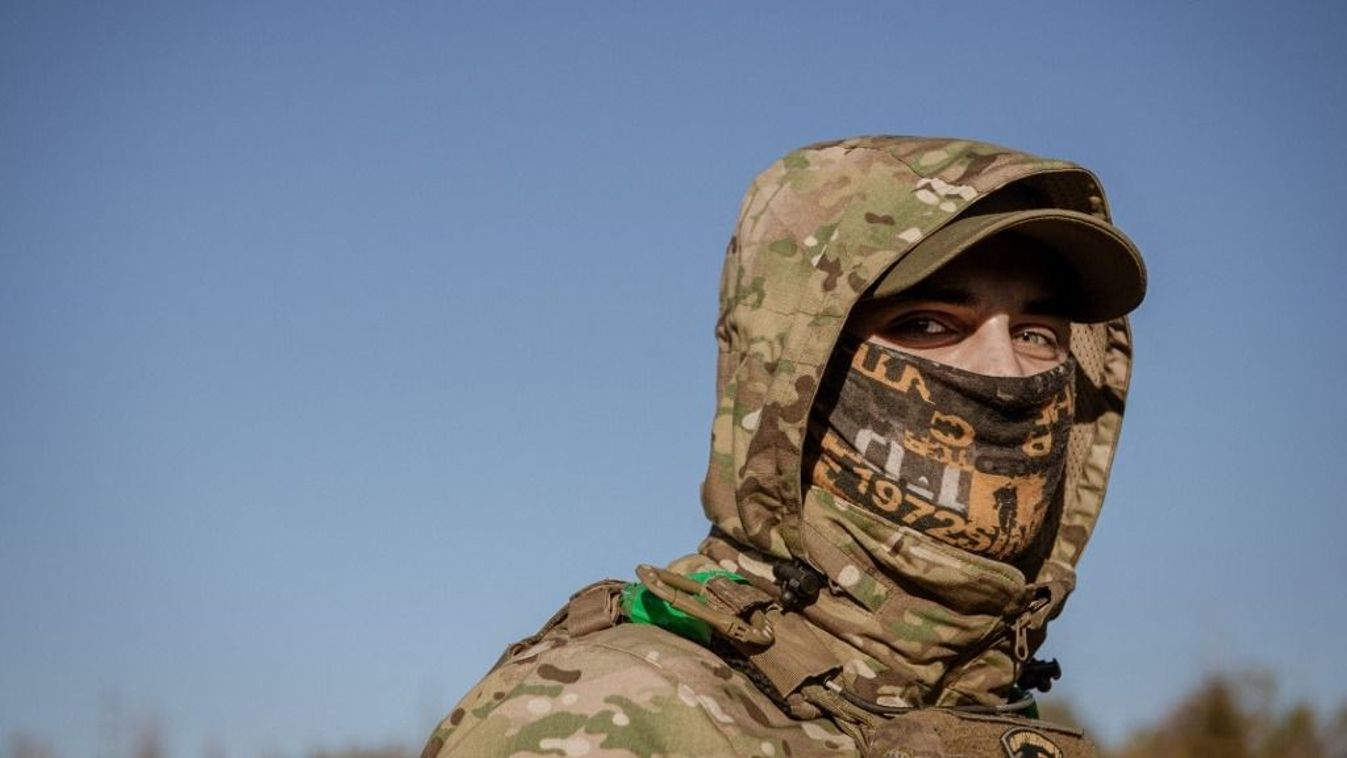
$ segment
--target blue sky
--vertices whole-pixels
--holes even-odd
[[[746,182],[782,152],[815,140],[874,132],[969,136],[1084,163],[1103,177],[1118,222],[1145,251],[1153,284],[1135,320],[1137,363],[1126,429],[1107,506],[1072,600],[1043,651],[1064,662],[1060,688],[1106,739],[1154,716],[1205,672],[1260,666],[1277,673],[1284,696],[1331,706],[1347,697],[1343,463],[1346,420],[1342,218],[1347,10],[1334,3],[971,3],[703,4],[31,3],[0,3],[0,630],[0,734],[36,734],[67,756],[113,756],[134,724],[157,720],[173,755],[298,755],[311,747],[419,741],[510,641],[532,631],[577,586],[689,552],[706,529],[697,499],[713,404],[713,326],[720,256]]]

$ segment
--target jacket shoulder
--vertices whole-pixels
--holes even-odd
[[[743,676],[706,649],[654,626],[623,624],[575,639],[549,638],[503,662],[472,689],[437,728],[423,752],[423,758],[552,754],[596,756],[815,755],[854,755],[854,745],[829,722],[799,722],[790,718]]]

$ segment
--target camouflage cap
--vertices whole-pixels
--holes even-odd
[[[1140,253],[1130,239],[1117,228],[1092,214],[1057,208],[1048,208],[978,213],[976,205],[970,212],[950,222],[930,235],[890,268],[871,291],[870,298],[882,298],[897,294],[916,284],[971,248],[998,235],[1012,233],[1031,242],[1026,247],[1041,247],[1053,252],[1072,274],[1073,286],[1065,303],[1067,317],[1078,323],[1098,323],[1125,315],[1141,304],[1146,288],[1146,273]]]

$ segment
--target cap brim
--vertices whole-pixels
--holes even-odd
[[[1071,321],[1086,323],[1101,322],[1127,314],[1143,301],[1146,288],[1146,272],[1139,250],[1119,229],[1093,215],[1063,209],[1047,208],[976,215],[955,219],[921,241],[889,269],[872,290],[871,297],[880,298],[898,294],[921,281],[976,244],[1000,233],[1012,230],[1054,252],[1074,275],[1077,291],[1065,300]]]

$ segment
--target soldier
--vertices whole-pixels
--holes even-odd
[[[1096,177],[1079,166],[972,141],[878,136],[813,145],[790,153],[758,176],[745,197],[722,276],[716,412],[702,502],[712,528],[696,553],[662,568],[638,566],[638,583],[601,582],[579,591],[537,634],[514,645],[436,729],[422,756],[816,756],[1093,755],[1080,732],[1036,720],[1028,687],[1046,688],[1048,666],[1031,658],[1075,583],[1075,566],[1098,517],[1118,436],[1130,371],[1131,340],[1126,316],[1145,295],[1145,271],[1136,247],[1112,224]]]

